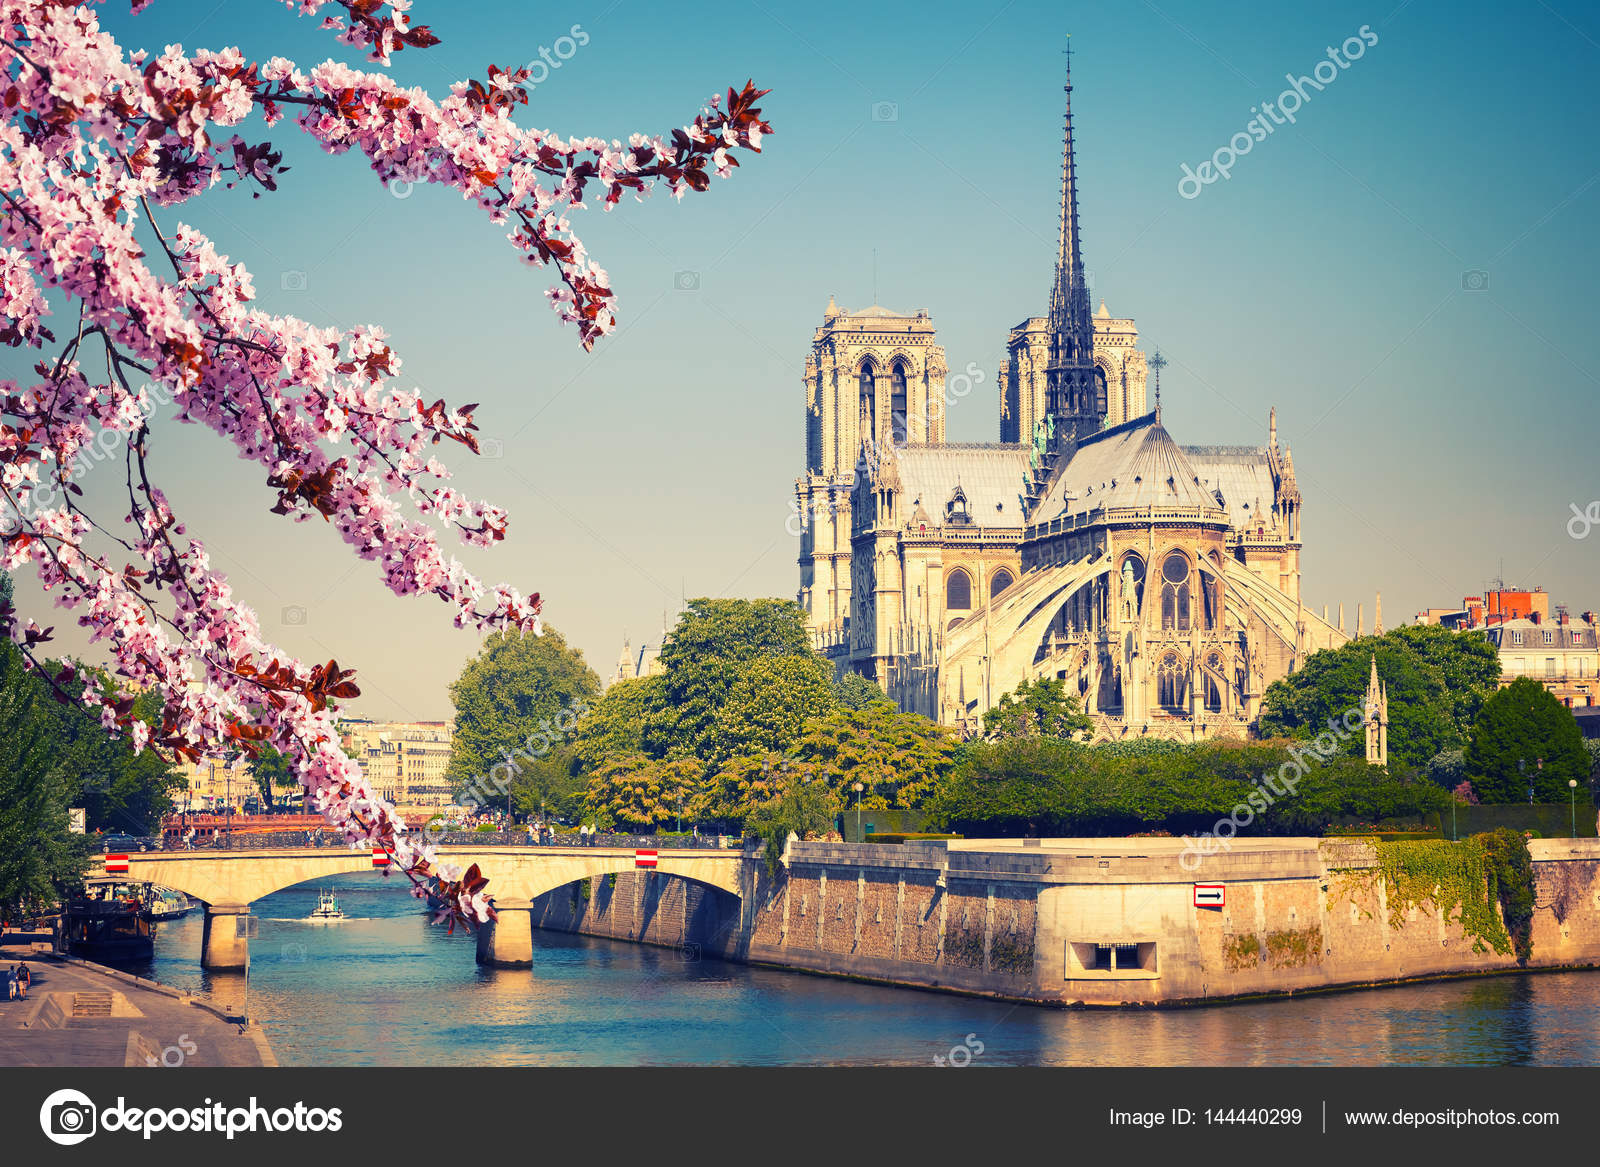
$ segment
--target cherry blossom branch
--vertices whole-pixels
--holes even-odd
[[[272,192],[288,167],[270,142],[249,143],[231,130],[256,111],[270,127],[295,108],[295,123],[328,153],[361,152],[381,181],[433,181],[457,188],[492,221],[512,225],[509,240],[527,262],[556,270],[550,301],[587,348],[615,327],[614,291],[567,221],[596,184],[606,210],[661,185],[678,198],[728,175],[770,130],[755,105],[765,93],[747,82],[667,136],[569,140],[516,125],[511,115],[527,104],[526,71],[489,67],[486,81],[460,81],[442,99],[331,60],[306,73],[282,57],[250,64],[237,49],[127,53],[99,26],[92,9],[59,0],[0,0],[0,344],[38,349],[51,342],[47,289],[79,306],[78,328],[51,363],[36,363],[34,384],[0,383],[0,571],[32,566],[42,587],[107,651],[116,679],[161,694],[160,720],[153,728],[132,715],[132,699],[70,665],[47,680],[57,695],[97,712],[103,726],[175,758],[253,753],[270,744],[290,758],[311,802],[354,845],[388,847],[415,887],[442,896],[451,922],[492,919],[480,873],[434,867],[432,854],[338,747],[333,705],[360,695],[351,671],[333,661],[308,666],[263,640],[258,621],[176,517],[151,472],[152,399],[174,404],[178,421],[207,427],[264,470],[276,512],[302,522],[318,514],[400,594],[430,593],[451,606],[458,627],[539,632],[540,597],[482,583],[440,548],[436,519],[469,546],[492,547],[508,530],[503,510],[459,495],[431,448],[448,439],[477,452],[472,405],[454,409],[398,385],[401,363],[378,328],[328,329],[260,309],[249,273],[186,223],[164,232],[154,209],[182,204],[224,181]],[[439,42],[426,26],[411,24],[405,0],[336,0],[323,26],[376,61]],[[122,441],[129,535],[115,535],[78,501],[77,471],[108,438]],[[53,631],[3,611],[0,622],[35,668]],[[106,380],[93,383],[80,367],[90,335],[105,345]],[[150,270],[139,235],[152,235],[172,271],[166,279]],[[315,15],[327,0],[289,0],[290,8]],[[103,538],[123,565],[88,545]],[[64,500],[54,505],[43,488],[55,483]]]

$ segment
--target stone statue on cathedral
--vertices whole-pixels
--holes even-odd
[[[1123,619],[1129,621],[1136,620],[1138,615],[1138,605],[1135,576],[1132,559],[1124,560],[1121,583],[1122,611]]]

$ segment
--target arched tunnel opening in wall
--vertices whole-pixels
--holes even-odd
[[[633,869],[595,875],[568,883],[532,899],[531,923],[534,928],[612,938],[681,949],[694,956],[732,957],[742,956],[740,897],[710,884],[664,872]]]

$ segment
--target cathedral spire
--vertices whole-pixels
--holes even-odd
[[[1058,250],[1050,310],[1050,350],[1047,374],[1047,409],[1061,422],[1059,447],[1069,457],[1079,440],[1099,430],[1106,411],[1106,388],[1093,360],[1093,323],[1087,279],[1083,265],[1079,227],[1071,103],[1071,52],[1069,36],[1066,57],[1064,134]]]

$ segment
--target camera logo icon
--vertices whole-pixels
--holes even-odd
[[[69,1146],[79,1144],[95,1134],[97,1127],[97,1110],[91,1099],[80,1091],[62,1088],[50,1094],[41,1106],[40,1121],[43,1132],[51,1141],[59,1145]]]
[[[489,437],[481,439],[479,444],[480,456],[486,459],[498,459],[504,456],[504,443],[502,439]]]
[[[297,605],[291,605],[283,608],[281,614],[281,622],[287,626],[303,626],[307,624],[307,612],[305,608]]]
[[[1489,274],[1486,270],[1465,270],[1462,275],[1462,289],[1468,291],[1476,291],[1487,290],[1489,286]]]
[[[288,292],[304,292],[307,288],[308,282],[306,272],[299,270],[287,270],[281,273],[281,290]]]
[[[684,270],[674,273],[674,289],[678,291],[694,291],[699,289],[701,280],[699,271]]]
[[[871,107],[871,120],[885,123],[898,121],[899,107],[897,103],[886,101],[875,102]]]
[[[307,962],[308,952],[307,946],[303,943],[286,943],[281,950],[281,958],[285,963],[294,964],[300,964]]]

